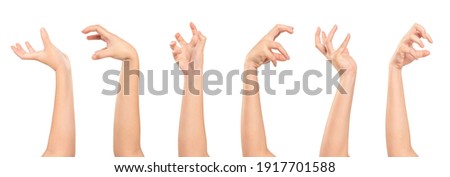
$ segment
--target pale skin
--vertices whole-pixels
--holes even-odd
[[[386,140],[388,156],[391,157],[414,157],[418,156],[411,145],[410,133],[405,100],[402,78],[402,68],[416,60],[430,55],[429,50],[417,50],[412,47],[414,43],[420,46],[420,48],[424,48],[425,46],[421,39],[425,39],[430,43],[434,42],[431,37],[420,24],[414,24],[402,39],[390,61],[389,69],[388,93],[386,115]]]
[[[178,32],[175,36],[176,41],[172,41],[170,45],[174,59],[178,64],[180,68],[185,74],[184,81],[184,93],[182,101],[179,126],[178,143],[178,155],[181,157],[208,157],[207,146],[207,141],[204,122],[203,101],[203,56],[206,38],[196,27],[193,23],[189,23],[193,36],[188,44]],[[188,70],[194,70],[198,72],[197,74],[192,74],[190,78]]]
[[[320,28],[317,28],[315,39],[316,48],[324,55],[337,71],[345,71],[340,75],[339,82],[345,91],[347,93],[336,92],[328,117],[322,141],[320,152],[320,157],[349,157],[348,148],[349,126],[352,103],[356,77],[357,65],[349,53],[347,46],[350,39],[350,35],[349,33],[339,48],[334,49],[332,42],[334,35],[337,30],[336,24],[327,36]]]
[[[40,51],[36,51],[29,42],[25,43],[28,51],[24,50],[20,44],[17,44],[11,47],[15,54],[20,58],[24,60],[35,60],[45,64],[54,70],[56,75],[56,89],[53,114],[51,128],[47,148],[42,156],[45,157],[75,157],[75,146],[76,142],[75,133],[75,127],[74,104],[71,68],[69,58],[57,48],[52,43],[46,30],[43,27],[40,31],[44,47],[44,49]]]
[[[113,146],[115,157],[143,157],[144,155],[141,149],[140,138],[140,125],[139,102],[139,75],[135,74],[129,74],[129,84],[125,86],[124,79],[125,75],[124,74],[125,62],[128,62],[128,70],[132,70],[139,71],[139,57],[134,47],[124,40],[99,25],[94,25],[85,28],[82,33],[86,34],[91,33],[95,33],[86,37],[89,40],[100,40],[106,42],[106,47],[97,51],[92,55],[92,59],[96,60],[110,57],[118,60],[122,62],[122,68],[120,74],[120,90],[116,98],[114,121],[114,141]],[[129,87],[129,93],[125,93],[125,87]]]
[[[248,83],[251,82],[244,82],[243,87],[243,94],[241,118],[241,136],[242,152],[244,157],[274,157],[274,154],[268,149],[267,145],[260,99],[259,90],[255,90],[254,86]],[[293,27],[282,25],[276,25],[273,29],[260,40],[251,50],[246,57],[244,67],[244,72],[248,72],[249,74],[245,76],[248,80],[258,84],[258,78],[256,74],[259,67],[265,63],[272,62],[275,67],[278,61],[285,61],[290,59],[288,54],[281,44],[274,40],[283,32],[293,33]],[[279,52],[271,51],[275,50]]]

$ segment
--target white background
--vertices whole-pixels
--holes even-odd
[[[337,161],[337,174],[328,174],[341,176],[418,175],[444,176],[450,156],[448,138],[450,134],[448,101],[450,97],[448,78],[450,74],[448,52],[450,37],[449,12],[445,1],[395,1],[389,2],[333,1],[178,1],[54,1],[0,1],[0,172],[1,176],[21,176],[32,174],[51,176],[108,175],[156,175],[152,174],[115,174],[112,164],[143,164],[155,161],[180,162],[213,161],[251,164],[269,159],[245,159],[241,157],[240,132],[241,97],[238,93],[242,86],[238,77],[233,78],[233,95],[204,96],[205,120],[210,159],[177,159],[177,138],[181,96],[173,92],[173,78],[169,77],[169,95],[155,96],[148,93],[140,97],[142,146],[146,159],[113,159],[112,143],[115,96],[105,96],[101,94],[102,89],[112,89],[101,80],[105,70],[120,68],[120,62],[112,59],[94,61],[90,59],[94,51],[104,47],[104,43],[87,41],[81,30],[88,25],[99,24],[131,43],[139,51],[141,71],[154,70],[156,87],[161,88],[161,71],[172,69],[173,61],[169,44],[176,32],[180,32],[186,39],[190,39],[189,21],[194,22],[207,38],[204,69],[216,69],[225,72],[235,69],[242,69],[246,53],[277,23],[294,26],[294,35],[282,34],[278,40],[286,48],[292,59],[277,66],[278,71],[289,69],[294,70],[294,76],[288,79],[285,85],[271,84],[278,91],[275,97],[262,92],[261,97],[269,149],[277,156],[276,161]],[[301,81],[301,76],[306,70],[315,69],[325,72],[324,57],[314,46],[314,35],[317,25],[328,32],[335,23],[339,26],[334,42],[337,47],[349,32],[352,36],[348,49],[358,65],[358,73],[351,118],[349,150],[351,158],[318,158],[322,134],[334,94],[309,96],[302,92],[297,95],[285,96],[284,91],[292,86],[292,80]],[[77,157],[66,159],[39,158],[46,146],[51,120],[55,88],[54,72],[48,67],[35,61],[23,61],[14,55],[9,46],[29,40],[36,49],[43,48],[39,33],[39,27],[46,27],[54,44],[70,57],[73,71],[77,137]],[[434,44],[425,43],[432,55],[404,67],[403,76],[413,146],[420,158],[387,158],[384,129],[387,88],[388,63],[399,41],[415,22],[422,24],[434,39]],[[325,86],[323,77],[312,82],[312,86]],[[278,81],[276,76],[271,81]]]

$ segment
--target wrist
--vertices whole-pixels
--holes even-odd
[[[135,61],[139,60],[139,57],[137,52],[135,48],[134,47],[130,47],[129,51],[130,51],[128,55],[126,55],[125,60],[126,60],[133,61],[131,60]]]
[[[128,62],[128,64],[130,68],[131,69],[135,70],[139,70],[140,65],[139,63],[139,59],[137,55],[132,57],[131,57],[126,60],[122,61],[124,62]]]
[[[392,70],[396,70],[401,71],[402,69],[402,67],[397,64],[391,62],[389,65],[389,69]]]
[[[59,64],[54,68],[52,69],[54,69],[56,73],[65,73],[69,72],[70,74],[71,70],[71,66],[70,61],[68,58],[63,58]]]
[[[244,64],[244,70],[257,70],[258,68],[259,67],[255,64],[251,62],[248,62],[246,59],[246,62]]]

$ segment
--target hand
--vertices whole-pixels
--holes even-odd
[[[391,61],[390,65],[396,67],[394,68],[400,69],[404,66],[420,58],[430,55],[430,52],[427,50],[417,50],[412,47],[413,43],[419,44],[418,45],[422,48],[424,48],[424,45],[420,38],[425,38],[427,39],[429,43],[433,43],[433,41],[431,37],[425,30],[422,26],[418,24],[414,24],[409,31],[403,38],[397,48],[395,53],[392,58]]]
[[[328,35],[328,38],[325,33],[326,32],[321,31],[320,27],[317,28],[315,36],[315,43],[316,47],[327,59],[327,60],[331,62],[336,70],[346,70],[345,74],[346,73],[352,73],[352,74],[356,73],[356,71],[357,67],[355,62],[352,57],[351,57],[347,48],[350,38],[350,34],[348,34],[344,41],[338,49],[336,51],[333,47],[332,41],[335,33],[337,30],[337,26],[335,25],[332,29]],[[320,34],[322,34],[322,39],[320,38]]]
[[[190,26],[193,35],[191,40],[188,44],[179,33],[175,35],[177,42],[171,41],[170,46],[172,50],[173,57],[178,64],[181,70],[188,70],[189,64],[193,62],[195,70],[203,70],[203,53],[206,41],[206,37],[199,31],[197,29],[195,25],[191,21]],[[178,43],[180,46],[176,45],[178,41]]]
[[[255,45],[247,55],[245,63],[245,68],[256,69],[263,64],[268,63],[270,60],[274,66],[277,66],[277,61],[285,61],[290,59],[290,58],[286,51],[281,44],[274,41],[280,34],[284,32],[288,32],[289,34],[293,34],[293,27],[289,26],[283,25],[278,24]],[[273,53],[272,49],[279,51],[281,53]]]
[[[70,69],[70,62],[68,57],[57,48],[53,45],[46,30],[43,28],[41,28],[40,32],[44,47],[44,49],[40,51],[35,51],[35,50],[28,41],[25,43],[28,50],[28,52],[25,51],[20,44],[17,43],[16,45],[11,47],[15,54],[20,58],[26,60],[36,60],[47,65],[53,69],[53,70],[57,71],[61,69]]]
[[[82,30],[82,33],[87,34],[91,32],[95,32],[98,34],[87,36],[87,40],[102,40],[108,45],[104,48],[95,52],[91,58],[95,60],[97,59],[101,59],[109,57],[125,61],[126,60],[137,60],[138,56],[136,51],[134,47],[124,40],[112,33],[111,33],[99,25],[92,25],[94,26],[89,26]]]

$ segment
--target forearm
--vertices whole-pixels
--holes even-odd
[[[241,139],[243,156],[246,157],[271,156],[275,156],[268,150],[267,144],[264,125],[261,106],[259,91],[250,93],[256,89],[250,84],[244,82],[243,88],[245,93],[243,95],[241,119]],[[255,71],[254,76],[253,73],[246,76],[248,80],[258,83],[258,78],[256,74],[256,68],[245,65],[245,71]]]
[[[133,71],[131,70],[139,71],[139,61],[137,57],[136,58],[130,59],[123,62],[122,66],[122,70],[120,74],[120,83],[121,89],[117,96],[116,101],[115,109],[114,126],[114,152],[115,156],[144,156],[141,150],[140,141],[140,124],[139,101],[139,76],[137,73],[129,74],[129,81],[127,86],[124,81],[126,76],[124,72],[126,66],[124,62],[129,62],[129,67],[128,71]],[[128,90],[128,93],[125,91]]]
[[[43,155],[44,156],[75,156],[75,127],[74,104],[73,91],[71,71],[70,66],[56,71],[56,89],[54,106],[51,129],[47,148]]]
[[[356,76],[354,75],[343,75],[340,79],[340,83],[344,89],[345,89],[346,93],[342,93],[337,91],[333,102],[330,111],[325,130],[323,138],[321,147],[320,156],[341,156],[348,157],[348,146],[349,126],[353,95]]]
[[[388,96],[387,100],[386,123],[386,139],[388,155],[391,156],[417,156],[413,149],[411,145],[410,139],[410,135],[409,126],[405,101],[403,85],[402,80],[402,70],[393,66],[390,66],[389,71]]]
[[[178,148],[180,157],[204,157],[209,156],[207,150],[207,142],[204,122],[203,101],[203,71],[199,70],[201,74],[192,76],[186,75],[184,79],[184,87],[185,93],[182,99],[179,128]]]

